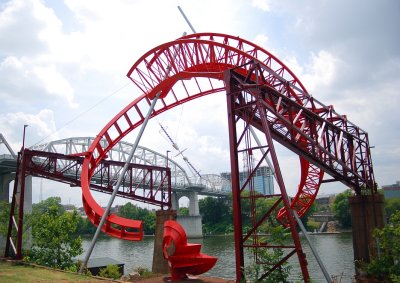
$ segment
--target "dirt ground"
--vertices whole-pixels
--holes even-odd
[[[196,276],[198,277],[191,277],[188,279],[176,281],[171,281],[170,277],[169,277],[165,275],[161,275],[163,276],[154,277],[146,279],[141,279],[134,282],[143,283],[165,283],[169,282],[180,283],[234,283],[235,281],[234,279],[230,280],[218,278],[210,277]]]

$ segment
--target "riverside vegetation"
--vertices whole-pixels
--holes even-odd
[[[32,248],[28,251],[24,251],[24,260],[51,267],[72,271],[76,271],[80,268],[72,259],[83,252],[81,236],[87,234],[93,235],[96,228],[87,219],[83,218],[76,211],[66,212],[59,197],[53,197],[33,205],[32,213],[24,218],[24,231],[31,230],[32,239]],[[400,200],[388,200],[385,207],[387,216],[391,216],[390,225],[381,230],[375,232],[375,236],[378,240],[381,251],[381,257],[369,265],[363,265],[366,272],[371,275],[380,274],[389,282],[399,282],[399,276],[392,267],[396,267],[396,270],[400,270],[399,264],[400,236],[399,228],[400,216],[398,212],[400,207]],[[233,233],[232,214],[232,207],[227,198],[217,198],[205,197],[198,202],[203,222],[203,231],[204,235],[228,234]],[[119,215],[127,218],[144,220],[144,228],[145,234],[154,234],[155,224],[155,212],[136,206],[131,203],[127,203],[120,208]],[[336,196],[333,206],[333,210],[341,226],[345,228],[351,227],[350,210],[347,199],[351,191],[346,191]],[[260,227],[261,232],[271,234],[275,242],[284,239],[285,232],[273,217]],[[0,212],[0,232],[4,237],[7,232],[10,205],[2,202]],[[250,203],[248,199],[242,202],[242,217],[244,232],[250,228]],[[258,198],[256,202],[257,211],[266,211],[274,203],[275,199]],[[306,226],[312,231],[316,224],[309,218],[310,214],[319,208],[313,204],[312,210],[302,219]],[[290,266],[284,266],[283,270],[274,275],[284,280],[285,276],[290,271]],[[250,266],[247,271],[249,277],[262,271],[256,266]],[[269,254],[263,254],[264,259],[278,258],[281,251],[277,250]],[[178,213],[182,215],[188,215],[188,208],[181,208]]]

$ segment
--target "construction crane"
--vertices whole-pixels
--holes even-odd
[[[182,158],[189,168],[189,169],[193,175],[193,176],[197,176],[200,178],[202,178],[201,174],[200,176],[200,171],[197,170],[187,157],[183,155],[183,152],[187,150],[187,148],[183,149],[185,150],[180,150],[180,149],[177,143],[175,142],[174,141],[168,133],[165,127],[160,123],[159,122],[160,128],[161,128],[160,133],[163,133],[171,143],[172,147],[177,151],[177,153],[174,157],[181,156]]]

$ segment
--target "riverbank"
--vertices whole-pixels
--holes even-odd
[[[187,279],[176,281],[172,281],[175,283],[233,283],[237,281],[233,280],[230,280],[212,277],[205,277],[201,276],[193,277],[193,276]],[[163,275],[161,276],[153,277],[145,279],[139,279],[133,282],[142,283],[161,283],[172,282],[169,276]]]
[[[4,283],[25,282],[57,282],[72,283],[79,282],[90,283],[94,283],[117,282],[112,280],[104,278],[96,277],[92,276],[82,275],[75,273],[46,267],[28,263],[21,261],[12,261],[8,260],[0,259],[0,282]]]
[[[94,276],[81,275],[76,273],[46,267],[20,261],[4,260],[0,258],[0,282],[4,283],[25,282],[57,282],[72,283],[76,282],[95,283],[120,283],[125,282],[148,283],[160,283],[171,282],[169,275],[161,275],[148,278],[138,278],[132,281],[127,281],[115,280]],[[191,277],[185,280],[174,281],[174,283],[232,283],[236,281],[210,277],[197,276],[199,277]]]

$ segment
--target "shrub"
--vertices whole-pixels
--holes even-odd
[[[123,275],[119,272],[119,269],[117,265],[107,265],[107,267],[105,268],[100,269],[99,276],[107,278],[118,279]]]
[[[134,271],[135,271],[143,278],[148,278],[153,276],[154,275],[151,271],[146,268],[141,267],[137,267]]]

